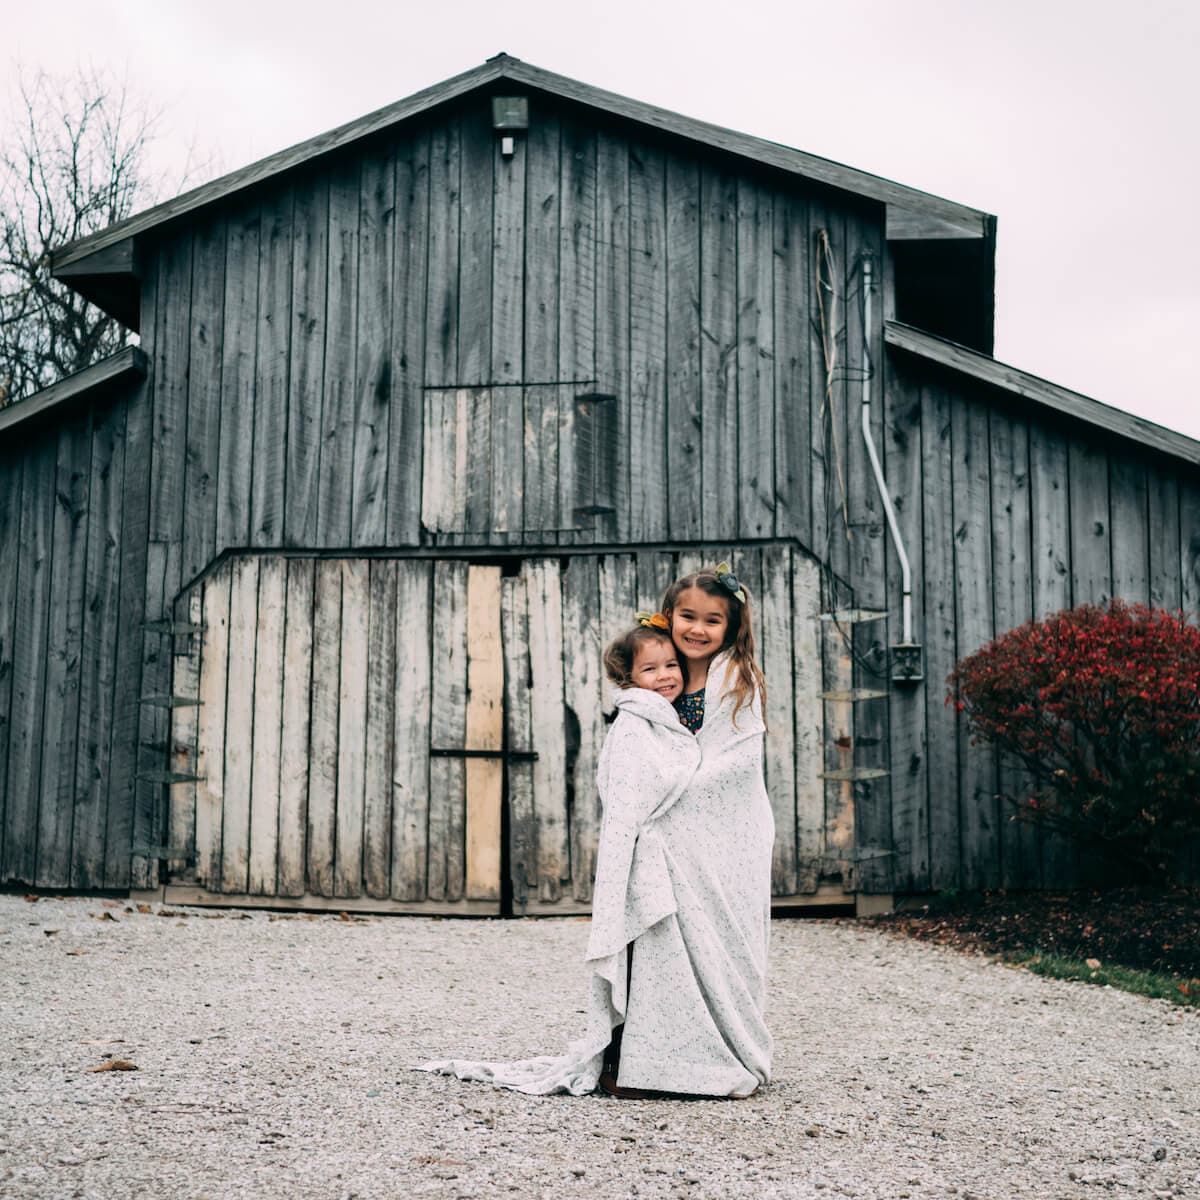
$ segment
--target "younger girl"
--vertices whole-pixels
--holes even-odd
[[[627,1013],[628,948],[644,931],[662,923],[675,911],[676,901],[667,855],[655,829],[683,793],[700,765],[700,749],[694,736],[684,729],[671,703],[683,692],[684,676],[664,615],[638,614],[639,624],[614,641],[603,656],[608,677],[616,686],[617,716],[606,737],[598,765],[597,778],[603,811],[592,905],[592,923],[586,959],[592,969],[586,1033],[561,1056],[545,1056],[513,1062],[436,1061],[420,1068],[535,1094],[565,1091],[578,1096],[596,1089],[606,1050]]]

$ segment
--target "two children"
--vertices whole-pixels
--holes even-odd
[[[605,669],[617,688],[617,714],[600,755],[597,776],[603,810],[587,959],[592,970],[586,1033],[564,1055],[505,1063],[442,1061],[424,1067],[535,1094],[563,1091],[580,1095],[600,1087],[617,1095],[676,1094],[744,1098],[770,1079],[771,1039],[763,1021],[774,823],[763,779],[764,681],[755,660],[748,594],[724,563],[685,577],[668,587],[660,614],[639,614],[638,625],[614,641],[605,654]]]

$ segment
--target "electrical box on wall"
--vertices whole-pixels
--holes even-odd
[[[920,644],[912,643],[902,643],[891,646],[891,680],[896,683],[915,683],[923,680],[922,649]]]

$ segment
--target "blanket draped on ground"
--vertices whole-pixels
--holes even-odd
[[[563,1092],[580,1095],[595,1089],[614,1026],[624,1023],[618,1082],[627,1087],[712,1096],[747,1095],[770,1077],[771,1039],[763,1020],[770,907],[770,874],[774,826],[763,778],[763,722],[757,702],[732,718],[733,698],[723,695],[730,669],[726,654],[710,664],[703,728],[693,737],[663,697],[634,688],[616,693],[618,713],[602,749],[597,777],[603,809],[587,958],[591,972],[586,1032],[562,1054],[509,1062],[436,1061],[421,1067],[532,1094]],[[627,948],[633,944],[633,964],[627,992]]]

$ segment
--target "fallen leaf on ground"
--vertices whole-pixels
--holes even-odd
[[[123,902],[119,900],[106,899],[101,901],[102,905],[107,908],[115,908],[122,907]]]
[[[138,903],[136,908],[139,913],[146,914],[152,913],[152,906],[145,903]]]
[[[99,913],[92,913],[88,915],[95,919],[117,922],[117,918],[110,911],[106,911]]]
[[[73,949],[65,952],[67,956],[83,956],[89,953],[88,951],[83,949]]]
[[[26,902],[31,903],[37,903],[40,899],[39,895],[31,894],[26,894],[23,898]]]
[[[103,1063],[87,1068],[88,1073],[93,1073],[113,1071],[135,1071],[140,1069],[136,1064],[124,1059],[112,1059]]]
[[[1101,960],[1094,958],[1087,958],[1085,961],[1085,965],[1092,970],[1098,970],[1101,966]]]

